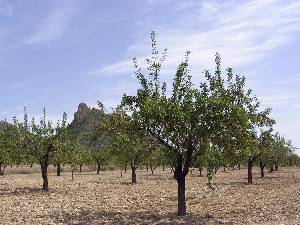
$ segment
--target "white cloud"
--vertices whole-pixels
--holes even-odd
[[[204,16],[212,16],[217,14],[218,13],[219,13],[220,8],[220,4],[219,4],[215,1],[202,1],[200,10],[200,14]]]
[[[20,43],[21,46],[26,45],[37,44],[46,43],[57,40],[57,39],[61,38],[68,27],[68,24],[74,13],[76,11],[74,7],[62,7],[60,6],[55,9],[48,14],[41,22],[35,31],[30,35],[24,38],[21,44]]]
[[[300,96],[299,94],[290,92],[291,93],[283,94],[277,94],[265,96],[262,96],[260,99],[263,105],[267,106],[278,107],[284,105],[282,104],[287,104],[291,105],[295,104],[295,103],[300,101]]]
[[[165,47],[169,47],[168,55],[165,67],[174,69],[184,56],[186,50],[191,50],[191,67],[193,71],[201,72],[204,68],[211,67],[213,62],[215,52],[220,52],[224,59],[224,64],[231,67],[235,67],[246,66],[259,61],[272,53],[277,48],[286,44],[295,39],[294,33],[300,30],[300,1],[287,2],[272,0],[261,1],[256,0],[247,3],[232,5],[228,8],[228,3],[218,3],[215,1],[187,1],[186,6],[187,10],[181,18],[178,13],[177,23],[171,24],[163,24],[155,25],[155,21],[142,29],[150,31],[154,29],[157,31],[159,45]],[[129,55],[136,54],[140,55],[144,54],[144,58],[149,52],[149,40],[143,36],[129,47]],[[95,71],[101,73],[121,74],[127,72],[125,60],[110,65],[106,65]],[[215,14],[209,22],[203,22],[203,18],[207,14]],[[188,8],[190,3],[193,3],[193,8]],[[194,5],[198,2],[198,8]]]
[[[99,69],[88,72],[89,75],[108,75],[106,74],[113,75],[117,75],[126,73],[131,72],[133,71],[133,67],[132,60],[126,60],[113,64],[109,65],[105,65],[103,66]]]

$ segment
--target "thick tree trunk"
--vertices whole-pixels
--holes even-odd
[[[252,176],[253,178],[252,173],[253,163],[253,159],[254,158],[250,157],[248,159],[248,184],[252,184]]]
[[[3,164],[4,163],[0,162],[0,175],[3,176],[4,174],[4,167],[2,170],[2,166]]]
[[[48,191],[49,190],[48,185],[48,160],[47,162],[46,160],[42,162],[41,165],[41,169],[43,181],[43,189],[44,191]]]
[[[42,177],[43,179],[43,190],[45,191],[49,191],[48,184],[48,167],[50,159],[50,155],[53,150],[54,146],[51,144],[50,144],[47,149],[47,150],[46,154],[42,157],[40,161]]]
[[[238,164],[238,170],[242,169],[241,168],[240,164]]]
[[[264,169],[265,165],[261,160],[260,162],[260,170],[261,178],[265,177],[264,176]]]
[[[178,216],[185,216],[186,214],[186,208],[185,189],[185,178],[188,173],[189,167],[191,162],[192,152],[193,149],[189,148],[191,149],[188,149],[185,160],[183,159],[183,155],[179,153],[177,156],[177,160],[176,167],[174,173],[174,177],[176,178],[178,186]],[[183,168],[183,161],[185,165]]]
[[[162,166],[163,171],[165,171],[165,165]]]
[[[56,166],[57,166],[57,176],[61,176],[61,165],[59,161]]]
[[[100,168],[101,164],[98,160],[97,163],[97,174],[101,173],[100,172]]]
[[[275,171],[278,171],[279,166],[277,165],[279,164],[275,164]]]
[[[185,176],[181,176],[177,178],[178,188],[178,216],[185,216],[186,214],[186,208],[185,191]]]
[[[80,164],[79,171],[81,174],[82,170],[82,164]]]
[[[135,183],[133,184],[137,183],[136,169],[137,167],[133,165],[131,166],[132,174],[132,183]]]

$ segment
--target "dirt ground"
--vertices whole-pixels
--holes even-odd
[[[267,173],[264,179],[259,178],[257,167],[254,171],[254,185],[246,185],[246,169],[224,172],[219,172],[214,181],[214,191],[206,186],[207,181],[206,177],[199,177],[197,170],[187,177],[187,204],[188,216],[181,218],[176,217],[177,203],[177,185],[169,170],[165,171],[155,171],[154,175],[146,171],[138,170],[138,184],[134,185],[130,184],[130,170],[120,178],[120,171],[101,171],[100,176],[90,172],[75,173],[73,182],[69,172],[64,172],[61,177],[57,177],[54,173],[50,174],[49,179],[50,192],[44,193],[41,189],[41,177],[40,173],[24,174],[8,174],[0,177],[0,224],[115,224],[119,225],[126,224],[247,224],[300,224],[300,168],[280,168],[279,172]]]

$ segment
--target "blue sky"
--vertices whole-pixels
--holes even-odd
[[[287,138],[291,138],[296,146],[300,147],[300,139],[298,129],[300,125],[300,74],[299,70],[300,46],[300,0],[255,0],[251,1],[235,0],[224,1],[220,0],[130,0],[124,1],[72,0],[0,0],[0,119],[22,116],[23,107],[27,106],[30,116],[39,116],[42,108],[46,106],[50,119],[57,120],[63,112],[68,112],[70,121],[78,104],[83,101],[94,107],[98,99],[108,107],[112,107],[119,103],[122,93],[135,93],[137,85],[133,72],[132,59],[135,55],[142,61],[150,52],[150,31],[156,31],[160,48],[168,48],[168,57],[163,69],[163,79],[167,81],[171,80],[177,65],[183,58],[186,50],[191,50],[191,73],[196,84],[203,78],[203,69],[213,69],[214,52],[218,52],[222,55],[224,67],[232,67],[236,73],[246,75],[248,84],[262,101],[264,107],[273,107],[272,115],[277,121],[275,128]]]

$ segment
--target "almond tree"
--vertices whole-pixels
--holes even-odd
[[[166,56],[166,50],[161,55],[157,48],[156,43],[155,34],[152,32],[152,58],[146,59],[147,67],[147,76],[144,72],[138,65],[135,58],[134,63],[136,71],[136,76],[140,83],[140,87],[134,96],[123,95],[122,105],[130,110],[128,114],[132,116],[140,125],[146,131],[175,156],[172,163],[174,166],[174,176],[177,181],[178,187],[178,216],[186,215],[185,186],[185,180],[190,168],[194,151],[202,148],[201,142],[208,142],[216,146],[225,151],[229,149],[224,145],[242,137],[241,143],[244,143],[249,137],[253,128],[254,120],[259,113],[257,105],[251,91],[245,90],[245,77],[239,76],[233,77],[231,68],[227,70],[227,80],[223,79],[221,73],[221,61],[218,53],[216,56],[216,71],[212,74],[208,71],[205,72],[205,82],[201,83],[199,88],[194,86],[188,68],[188,58],[189,52],[187,52],[186,59],[179,65],[175,75],[171,91],[168,89],[166,83],[160,83],[160,74],[161,66]],[[238,99],[244,100],[240,103]]]
[[[59,151],[65,143],[65,132],[67,116],[64,112],[62,123],[55,128],[51,121],[47,121],[46,116],[46,111],[44,107],[43,111],[43,115],[38,124],[33,117],[30,126],[27,120],[27,116],[26,111],[24,117],[24,121],[21,125],[21,130],[22,134],[20,140],[20,146],[23,150],[22,153],[25,157],[28,156],[32,157],[35,161],[39,163],[41,167],[41,172],[43,180],[43,190],[48,192],[48,167],[51,161],[50,161]]]
[[[259,158],[260,174],[261,178],[265,177],[264,176],[264,169],[268,161],[268,156],[269,158],[270,151],[272,148],[273,137],[271,131],[272,133],[272,129],[268,129],[270,130],[263,131],[262,130],[258,140],[258,149],[259,153],[258,154]]]
[[[269,151],[268,158],[268,163],[270,168],[270,172],[277,171],[281,163],[282,163],[287,159],[289,155],[293,150],[293,148],[290,141],[286,141],[286,139],[277,132],[277,133],[274,134],[273,137],[271,145],[272,146]]]
[[[111,144],[110,148],[112,152],[118,159],[118,161],[122,161],[124,165],[125,164],[129,163],[131,167],[132,177],[132,183],[137,183],[136,171],[138,167],[143,161],[147,153],[149,148],[150,138],[133,117],[127,114],[122,110],[118,109],[111,114],[105,124],[104,128],[108,133],[110,137]]]
[[[18,135],[17,124],[15,124],[18,120],[14,119],[14,124],[10,124],[9,123],[5,121],[1,121],[0,124],[0,175],[4,175],[4,170],[6,166],[12,166],[20,163],[21,159],[19,154],[15,151],[18,145]]]
[[[205,166],[207,170],[207,174],[208,184],[207,184],[211,189],[215,189],[212,186],[212,181],[213,177],[217,172],[222,165],[222,163],[224,160],[224,151],[220,150],[218,146],[214,145],[208,147],[206,151],[204,162]]]
[[[164,153],[162,148],[154,141],[151,142],[149,139],[149,143],[147,147],[148,151],[146,152],[148,153],[145,157],[145,162],[150,168],[152,176],[153,175],[155,170],[164,162],[165,157],[165,153]]]

